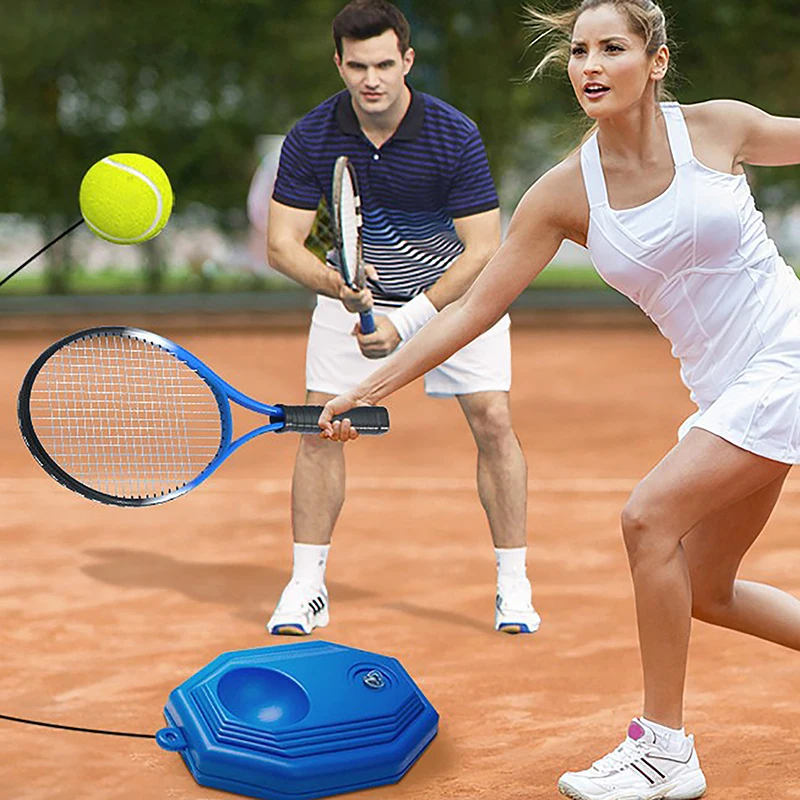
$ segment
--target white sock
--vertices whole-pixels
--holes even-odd
[[[318,545],[298,543],[294,543],[293,552],[293,568],[292,579],[317,587],[324,584],[326,566],[330,545]]]
[[[513,582],[522,578],[526,578],[526,547],[518,548],[495,548],[495,553],[497,568],[497,574],[498,586],[502,583]]]
[[[652,722],[643,716],[639,719],[655,732],[660,744],[665,747],[668,751],[676,751],[680,750],[686,738],[685,728],[677,729],[669,728],[658,723]]]

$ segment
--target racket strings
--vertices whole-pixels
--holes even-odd
[[[222,440],[222,424],[217,401],[207,384],[187,364],[155,345],[127,335],[104,335],[76,340],[56,352],[44,365],[33,384],[30,402],[31,420],[37,437],[55,462],[65,471],[90,488],[121,498],[142,498],[169,493],[193,480],[215,458]]]

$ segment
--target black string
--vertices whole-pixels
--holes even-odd
[[[148,739],[155,739],[155,734],[148,734],[114,731],[56,724],[4,715],[0,713],[0,719],[20,723],[36,726],[49,728],[95,734],[114,736]]]
[[[53,240],[47,244],[22,264],[0,281],[0,286],[1,286],[50,247],[70,233],[83,223],[83,219],[81,219]]]

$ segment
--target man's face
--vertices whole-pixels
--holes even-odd
[[[334,59],[340,74],[356,105],[364,114],[381,114],[391,107],[400,96],[405,84],[405,76],[410,70],[414,60],[414,51],[409,47],[405,54],[401,54],[397,37],[394,31],[390,29],[378,36],[363,40],[344,38],[342,42],[342,58],[335,54]]]

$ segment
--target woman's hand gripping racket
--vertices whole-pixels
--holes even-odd
[[[323,407],[270,405],[252,399],[233,388],[193,355],[171,341],[151,333],[128,327],[103,327],[77,332],[53,344],[38,357],[25,376],[18,399],[18,417],[23,439],[38,463],[62,485],[93,500],[112,505],[143,506],[166,502],[191,490],[208,478],[233,451],[261,433],[290,431],[320,434],[317,422]],[[362,434],[380,434],[389,430],[389,412],[383,407],[361,407],[341,416]],[[254,429],[232,442],[231,402],[269,417],[269,423]]]
[[[360,198],[355,170],[346,156],[341,156],[335,161],[332,192],[338,267],[347,286],[357,291],[364,289],[366,285],[365,269],[362,257],[362,222]],[[376,329],[372,310],[360,312],[360,329],[365,334],[373,333]]]

